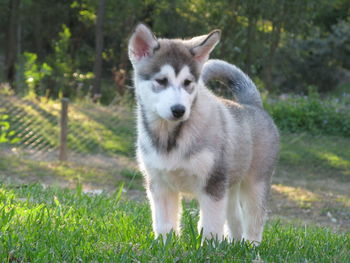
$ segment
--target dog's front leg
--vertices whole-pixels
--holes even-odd
[[[218,200],[212,196],[204,193],[199,196],[198,200],[200,207],[200,219],[198,225],[198,232],[203,231],[203,238],[217,238],[220,240],[222,240],[224,236],[224,225],[226,218],[226,213],[227,197],[225,196]]]
[[[166,238],[166,234],[173,230],[177,233],[179,232],[179,202],[180,200],[178,192],[174,191],[163,185],[157,184],[151,184],[148,190],[148,196],[150,200],[152,213],[153,228],[156,238],[160,235],[162,235],[164,240]]]

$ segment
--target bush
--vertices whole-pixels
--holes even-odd
[[[295,132],[309,132],[313,134],[322,134],[343,136],[350,137],[350,116],[349,105],[344,105],[336,99],[321,100],[318,96],[313,94],[308,96],[300,96],[288,97],[282,100],[270,101],[265,101],[265,108],[272,116],[280,130],[294,133]]]
[[[275,74],[278,76],[277,84],[282,92],[290,91],[302,93],[306,94],[308,86],[313,85],[317,86],[319,92],[328,92],[333,90],[337,85],[341,76],[339,75],[340,69],[350,70],[350,64],[349,60],[350,50],[350,23],[345,21],[341,21],[337,24],[332,26],[330,34],[323,35],[315,29],[314,35],[304,39],[297,38],[289,40],[280,50],[278,54],[277,65]]]
[[[20,88],[22,95],[27,94],[32,97],[41,96],[45,96],[45,88],[42,81],[49,77],[52,73],[52,68],[46,63],[40,63],[38,60],[37,54],[28,52],[24,52],[21,56],[19,65],[16,67],[21,74],[17,84]]]
[[[59,39],[53,41],[54,52],[49,56],[47,56],[45,62],[40,62],[36,53],[25,52],[21,55],[17,69],[19,73],[19,77],[17,83],[21,95],[28,95],[31,97],[36,97],[45,96],[55,99],[61,97],[77,98],[82,98],[89,93],[93,77],[93,72],[88,72],[84,73],[77,69],[76,64],[70,53],[69,49],[71,38],[71,33],[68,27],[63,24],[62,30],[59,34]]]
[[[7,115],[1,115],[1,111],[0,114],[0,144],[5,143],[11,143],[11,144],[15,143],[19,141],[20,140],[13,135],[15,135],[15,131],[12,131],[10,128],[9,116]]]

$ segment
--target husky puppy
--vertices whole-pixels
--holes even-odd
[[[180,206],[181,196],[188,193],[198,200],[200,207],[200,217],[198,228],[205,238],[223,238],[225,222],[230,239],[251,241],[258,245],[261,241],[266,211],[267,196],[270,188],[270,182],[279,147],[279,137],[277,129],[269,115],[263,109],[260,94],[251,79],[235,66],[220,60],[208,60],[209,54],[220,40],[220,30],[215,30],[208,34],[187,40],[175,39],[158,39],[146,25],[138,24],[129,41],[129,56],[134,69],[134,80],[137,103],[137,157],[139,165],[145,177],[147,192],[151,206],[155,236],[165,235],[171,231],[179,232]],[[204,84],[211,80],[219,80],[233,90],[234,101],[219,98],[206,88]]]

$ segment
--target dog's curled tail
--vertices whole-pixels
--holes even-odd
[[[206,85],[210,80],[217,80],[224,83],[224,84],[232,89],[234,96],[238,103],[245,104],[253,105],[258,107],[262,107],[262,102],[260,94],[252,80],[239,68],[222,60],[213,59],[208,61],[204,64],[201,76],[203,81]]]

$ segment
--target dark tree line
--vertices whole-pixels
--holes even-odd
[[[350,50],[350,2],[346,0],[223,0],[219,1],[199,0],[142,1],[138,0],[69,0],[65,1],[49,0],[0,0],[0,34],[1,82],[6,82],[19,94],[31,93],[39,96],[58,97],[62,95],[72,97],[91,96],[95,100],[101,99],[107,102],[114,97],[109,94],[114,92],[112,72],[129,72],[130,68],[127,55],[127,40],[134,26],[141,21],[147,23],[158,36],[186,38],[206,33],[215,28],[222,29],[222,41],[215,51],[214,56],[236,64],[242,68],[267,90],[280,92],[291,91],[303,92],[312,84],[320,91],[328,91],[336,86],[341,76],[339,72],[347,72],[350,68],[349,64]]]

